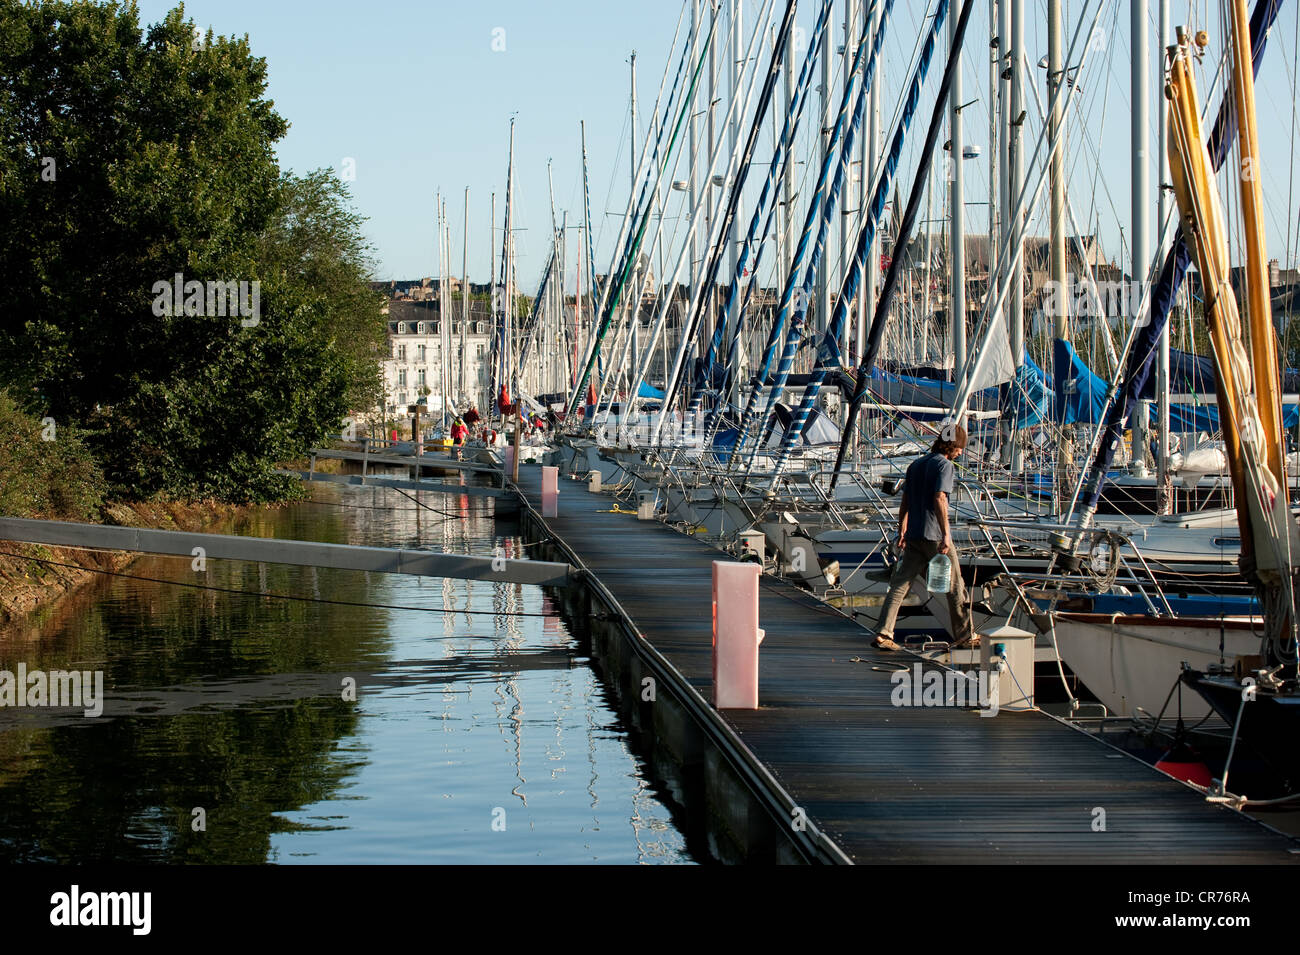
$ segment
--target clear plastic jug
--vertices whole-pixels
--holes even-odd
[[[933,594],[943,594],[949,592],[951,581],[952,564],[949,555],[945,554],[937,554],[928,563],[926,584],[927,590]]]

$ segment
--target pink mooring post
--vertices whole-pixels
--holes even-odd
[[[541,493],[542,517],[558,517],[558,467],[543,466],[542,470]]]
[[[712,566],[713,596],[713,701],[716,708],[758,709],[758,677],[759,647],[765,632],[758,627],[758,595],[760,567],[753,563],[713,561]]]

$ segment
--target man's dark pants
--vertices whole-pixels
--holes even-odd
[[[915,577],[925,578],[929,562],[938,552],[940,542],[908,538],[902,557],[893,569],[889,591],[884,602],[877,630],[880,636],[892,639],[897,615]],[[956,547],[950,547],[948,552],[952,565],[951,585],[947,595],[955,643],[963,644],[972,637],[972,623]]]

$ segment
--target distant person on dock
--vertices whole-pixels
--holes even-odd
[[[877,629],[876,646],[885,650],[900,649],[893,639],[897,615],[915,577],[924,575],[930,561],[938,554],[947,554],[953,564],[948,598],[955,648],[971,644],[973,637],[971,618],[957,553],[952,541],[949,520],[949,498],[953,487],[955,472],[953,461],[963,453],[967,443],[967,432],[959,424],[944,428],[928,454],[914,461],[907,469],[899,512],[899,546],[903,555],[893,569],[888,594],[884,602]]]
[[[459,458],[460,454],[460,447],[464,442],[467,436],[468,430],[463,420],[459,417],[454,420],[450,430],[451,437],[454,448],[454,456]]]

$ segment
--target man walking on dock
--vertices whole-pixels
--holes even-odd
[[[907,469],[899,512],[899,545],[903,555],[892,571],[889,591],[883,605],[877,629],[876,646],[887,651],[900,649],[892,638],[898,612],[914,578],[925,573],[929,563],[937,554],[947,554],[951,560],[952,570],[948,596],[955,648],[969,645],[973,638],[971,619],[957,553],[952,541],[948,515],[948,504],[954,481],[955,469],[953,462],[965,450],[968,435],[960,424],[944,428],[928,454],[914,461]]]

